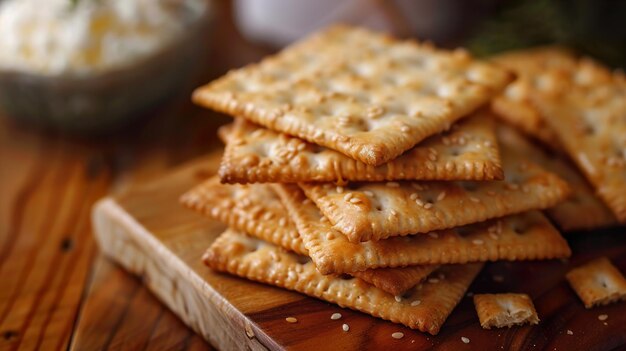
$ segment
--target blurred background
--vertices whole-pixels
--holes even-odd
[[[566,45],[619,69],[626,65],[626,1],[561,0],[392,0],[315,0],[0,0],[0,277],[0,349],[29,348],[51,349],[73,347],[77,349],[124,348],[209,348],[151,295],[137,279],[130,277],[99,255],[91,234],[89,212],[94,200],[164,173],[166,169],[220,148],[214,131],[229,118],[193,106],[189,100],[192,89],[235,68],[256,60],[323,26],[340,21],[434,42],[443,47],[465,46],[481,58],[505,50],[554,43]]]

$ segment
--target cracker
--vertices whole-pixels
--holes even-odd
[[[505,294],[478,294],[474,295],[474,303],[482,328],[486,329],[507,327],[518,325],[529,324],[534,325],[539,323],[539,319],[531,298],[525,294],[503,293]]]
[[[583,302],[586,308],[590,308],[600,305],[606,305],[613,302],[621,300],[626,300],[626,279],[618,269],[605,257],[601,257],[585,264],[572,270],[567,273],[566,278],[579,297]]]
[[[589,60],[580,60],[575,67],[553,68],[536,77],[536,88],[531,98],[543,114],[551,117],[546,120],[557,135],[565,150],[574,161],[594,187],[598,195],[614,213],[619,221],[626,223],[626,117],[626,78],[623,73],[613,72]]]
[[[225,223],[234,229],[244,232],[305,256],[308,253],[293,222],[286,215],[286,210],[274,191],[268,187],[255,187],[244,185],[222,185],[217,176],[213,176],[184,194],[181,198],[181,203],[187,207]]]
[[[612,213],[603,202],[598,199],[584,177],[579,173],[575,167],[555,153],[548,153],[534,145],[510,127],[503,125],[498,125],[498,138],[504,141],[547,170],[556,174],[567,182],[572,190],[571,195],[565,200],[546,210],[547,213],[558,225],[563,231],[587,230],[614,225],[617,221]]]
[[[337,276],[324,276],[319,273],[309,258],[284,251],[269,243],[243,235],[232,230],[227,230],[212,245],[203,257],[205,263],[214,270],[226,272],[249,279],[295,291],[397,323],[435,335],[481,269],[482,263],[443,267],[440,272],[446,278],[437,283],[427,283],[417,287],[398,301],[394,296],[356,278],[344,279]]]
[[[218,137],[222,143],[227,144],[230,136],[233,131],[235,127],[235,123],[228,123],[230,124],[220,126],[217,130],[217,133]]]
[[[433,271],[440,267],[439,265],[424,265],[420,266],[414,266],[395,268],[388,268],[372,269],[364,271],[350,273],[351,275],[369,283],[384,291],[388,292],[395,296],[401,296],[409,290],[425,280]]]
[[[555,145],[556,136],[546,122],[541,114],[532,104],[530,100],[530,93],[532,89],[532,80],[546,68],[573,65],[576,59],[575,55],[570,51],[561,47],[549,46],[509,52],[493,57],[492,61],[515,73],[518,78],[506,87],[503,93],[492,100],[491,106],[498,117],[527,134],[549,145]]]
[[[197,89],[192,96],[196,103],[229,114],[243,117],[263,126],[339,151],[366,164],[379,165],[395,158],[427,137],[447,129],[458,119],[469,114],[501,91],[513,79],[510,73],[492,64],[476,61],[466,52],[435,49],[431,45],[393,39],[386,35],[359,28],[344,26],[334,26],[315,34],[262,61],[231,72],[217,80]]]
[[[216,176],[191,189],[181,197],[181,202],[188,207],[225,223],[235,229],[256,237],[260,238],[285,249],[306,256],[308,253],[295,226],[287,214],[287,211],[270,186],[265,184],[245,185],[228,185],[220,184]],[[412,266],[399,269],[376,269],[359,272],[361,279],[395,295],[399,295],[416,285],[438,266]]]
[[[521,154],[508,145],[502,145],[501,150],[505,181],[499,182],[423,182],[351,183],[344,187],[338,187],[332,184],[300,183],[307,196],[316,204],[337,230],[345,234],[353,242],[384,239],[389,237],[400,236],[456,227],[520,212],[551,207],[567,197],[569,190],[567,183],[528,160]]]
[[[291,184],[271,184],[279,194],[297,227],[308,251],[318,270],[324,274],[352,272],[375,268],[433,264],[459,264],[479,261],[548,259],[569,257],[571,253],[569,246],[560,234],[540,212],[534,211],[459,228],[445,230],[422,235],[389,238],[384,240],[354,243],[348,240],[346,236],[334,229],[317,208],[304,194],[300,188]]]
[[[230,183],[327,181],[328,182],[355,181],[377,181],[406,179],[413,180],[485,180],[502,179],[503,176],[493,122],[490,117],[491,113],[485,110],[480,111],[456,124],[448,133],[431,137],[397,158],[379,166],[372,166],[353,159],[334,150],[306,142],[300,139],[266,129],[240,118],[236,120],[232,137],[226,148],[219,172],[222,182]]]

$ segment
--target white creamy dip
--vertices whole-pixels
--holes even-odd
[[[189,24],[206,11],[207,0],[8,0],[0,1],[0,70],[12,70],[47,75],[87,75],[115,69],[131,64],[153,54],[181,36]]]

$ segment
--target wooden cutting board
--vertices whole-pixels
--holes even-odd
[[[220,223],[207,219],[180,206],[177,200],[182,193],[197,183],[215,173],[221,151],[202,159],[189,163],[158,179],[129,190],[123,194],[101,200],[93,209],[93,223],[98,242],[105,253],[132,273],[141,276],[148,288],[187,324],[212,344],[222,349],[293,349],[316,350],[372,349],[417,350],[432,348],[441,349],[512,350],[527,349],[564,350],[610,350],[626,346],[626,302],[586,311],[563,277],[569,269],[594,257],[605,255],[611,258],[622,272],[626,272],[626,229],[621,228],[569,235],[574,255],[569,262],[555,261],[533,262],[500,262],[487,265],[468,291],[475,292],[525,292],[533,298],[541,320],[539,326],[489,330],[480,329],[471,298],[464,298],[444,325],[439,335],[432,336],[292,292],[213,272],[202,264],[200,256],[225,227]],[[330,315],[340,311],[344,318],[337,321],[330,320]],[[406,336],[396,341],[390,335],[401,330]],[[284,320],[290,316],[296,317],[299,323],[291,324]],[[350,332],[342,332],[342,323],[350,324]],[[609,316],[604,322],[597,319],[602,313]],[[470,344],[463,344],[461,337],[470,338]]]

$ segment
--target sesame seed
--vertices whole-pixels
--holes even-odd
[[[437,199],[438,201],[442,201],[446,196],[446,192],[444,191],[443,191],[438,195]]]
[[[428,159],[433,162],[437,161],[437,155],[433,154],[429,154]]]
[[[353,194],[352,193],[348,193],[346,194],[345,194],[343,198],[345,202],[346,201],[350,201],[353,196]]]
[[[413,301],[412,301],[410,305],[414,307],[415,306],[419,306],[417,305],[421,304],[421,300],[415,300]]]
[[[302,143],[303,144],[299,144],[297,147],[298,152],[299,151],[303,151],[306,147],[306,144]]]
[[[461,337],[461,341],[466,344],[468,344],[470,341],[470,339],[466,337]]]
[[[386,186],[391,187],[399,187],[399,183],[395,182],[388,182],[387,181]]]
[[[343,323],[342,328],[344,332],[348,332],[349,330],[350,329],[348,324],[344,324]]]
[[[604,321],[608,319],[608,315],[604,314],[602,314],[598,316],[598,318],[600,321]]]
[[[330,318],[332,320],[337,320],[341,318],[343,316],[339,313],[333,313]]]
[[[400,302],[402,301],[402,297],[400,296],[394,296],[394,297],[396,301],[396,302]]]
[[[286,218],[283,217],[279,219],[278,224],[282,227],[286,225],[287,223],[287,222]]]
[[[350,201],[350,203],[355,204],[361,203],[362,201],[361,199],[357,198],[351,198]]]
[[[473,244],[477,245],[481,245],[485,242],[483,240],[479,239],[474,239],[472,242]]]
[[[362,192],[364,193],[364,194],[370,197],[373,197],[374,195],[374,193],[372,191],[366,190]]]
[[[339,186],[336,187],[336,192],[339,193],[343,193],[344,189],[343,187]]]
[[[475,203],[479,203],[480,201],[480,199],[475,197],[470,197],[470,200]]]
[[[320,222],[326,222],[329,220],[327,218],[323,216],[320,220]]]
[[[567,332],[568,335],[573,335],[574,334],[573,331],[568,329]]]
[[[433,232],[427,234],[432,238],[437,239],[439,237],[437,233]]]
[[[299,321],[296,318],[292,317],[288,317],[284,319],[289,323],[296,323]]]
[[[390,212],[391,216],[397,216],[397,212],[393,209],[391,209]]]
[[[311,200],[307,198],[308,199],[305,199],[302,203],[302,204],[307,205],[311,203]]]
[[[492,239],[497,240],[499,237],[494,233],[489,233],[489,235]]]
[[[428,282],[434,284],[439,282],[439,279],[435,278],[430,278],[429,280],[428,278]]]
[[[410,128],[408,126],[404,125],[400,128],[401,132],[406,133],[410,131]]]
[[[433,204],[431,203],[427,203],[422,206],[426,209],[429,209],[433,207]]]
[[[415,200],[416,204],[419,206],[424,206],[424,202],[418,198],[416,199]]]
[[[409,196],[411,200],[415,200],[420,196],[416,193],[411,193],[413,194],[409,194],[411,195]]]
[[[401,332],[396,332],[392,334],[392,338],[396,339],[400,339],[404,337],[404,334]]]

